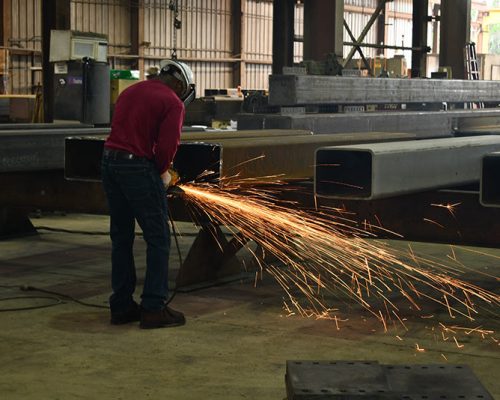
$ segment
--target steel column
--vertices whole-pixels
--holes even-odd
[[[130,4],[130,24],[131,54],[136,54],[139,56],[138,59],[133,61],[136,67],[139,71],[141,79],[144,79],[144,40],[144,0],[137,0],[136,2]]]
[[[49,62],[50,50],[50,31],[53,29],[61,29],[65,30],[71,28],[71,13],[70,0],[44,0],[42,3],[42,40],[43,92],[44,114],[44,122],[53,122],[54,92],[53,85],[54,72],[52,63]]]
[[[500,136],[478,136],[475,137],[451,138],[363,145],[341,146],[320,149],[316,152],[315,165],[315,191],[317,195],[341,199],[345,198],[349,199],[368,200],[389,197],[428,190],[453,187],[478,182],[480,178],[481,159],[485,154],[500,150]]]
[[[295,0],[274,1],[273,12],[273,59],[272,70],[273,74],[281,74],[284,66],[293,66],[294,48],[294,28],[295,6]]]
[[[439,64],[443,67],[451,67],[453,77],[459,79],[465,79],[464,56],[464,50],[466,43],[470,42],[471,18],[471,0],[441,0],[441,14]]]
[[[0,0],[0,9],[1,17],[0,28],[0,46],[10,47],[11,25],[11,12],[12,0]],[[7,93],[9,90],[9,85],[4,87],[5,83],[9,80],[0,79],[0,94]],[[5,60],[5,67],[7,73],[9,68],[8,62],[8,58],[6,55]],[[0,50],[1,51],[5,51],[7,54],[7,50]]]
[[[413,20],[412,43],[412,47],[416,48],[420,47],[422,50],[414,50],[412,53],[412,61],[411,74],[412,78],[419,77],[426,77],[426,58],[427,52],[422,49],[428,48],[427,39],[428,13],[429,0],[413,0]]]
[[[344,10],[344,0],[306,0],[304,3],[304,60],[309,60],[320,61],[325,60],[328,54],[335,53],[338,57],[342,57],[343,53],[343,32]]]
[[[385,7],[380,13],[377,19],[376,24],[376,43],[379,44],[386,44],[386,12]],[[378,48],[380,49],[377,49],[377,55],[384,55],[386,50],[382,48]],[[354,37],[352,40],[355,41]]]

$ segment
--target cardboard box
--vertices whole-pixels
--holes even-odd
[[[127,88],[139,82],[139,80],[121,79],[113,79],[110,81],[111,85],[111,104],[115,104],[117,99],[121,92],[122,92]]]

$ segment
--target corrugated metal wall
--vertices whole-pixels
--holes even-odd
[[[41,0],[12,0],[10,6],[11,31],[9,40],[7,44],[10,49],[9,54],[10,61],[8,66],[7,89],[9,93],[22,94],[29,94],[34,90],[33,86],[41,82]]]
[[[202,0],[180,1],[179,18],[182,22],[182,28],[174,33],[173,26],[173,13],[168,7],[168,1],[146,0],[144,12],[144,41],[149,44],[144,48],[145,64],[146,69],[151,66],[158,65],[159,59],[170,58],[174,45],[173,36],[177,34],[176,45],[178,58],[186,61],[192,68],[196,78],[198,93],[202,94],[206,88],[223,88],[232,86],[233,63],[231,62],[233,43],[232,44],[231,7],[231,0]]]
[[[108,35],[108,53],[110,56],[110,63],[113,69],[129,68],[129,61],[120,57],[120,55],[130,54],[131,45],[130,40],[130,2],[121,0],[107,0],[103,1],[93,0],[71,0],[71,29],[84,32],[92,32]]]
[[[245,85],[247,89],[263,89],[268,87],[268,77],[272,70],[272,25],[273,5],[270,1],[246,0],[244,18],[244,26],[246,27],[244,35],[244,55],[246,63],[246,83]]]

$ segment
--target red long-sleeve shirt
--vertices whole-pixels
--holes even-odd
[[[148,80],[132,85],[121,93],[115,106],[111,127],[111,132],[105,143],[105,147],[128,152],[138,156],[154,160],[160,173],[165,172],[171,164],[180,141],[180,137],[185,111],[183,103],[172,89],[158,80]]]

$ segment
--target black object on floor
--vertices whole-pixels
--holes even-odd
[[[382,365],[375,361],[287,361],[285,379],[288,400],[359,400],[363,399],[378,400],[440,400],[444,399],[485,400],[493,400],[493,398],[482,385],[468,366],[462,365],[433,364],[429,365]]]

